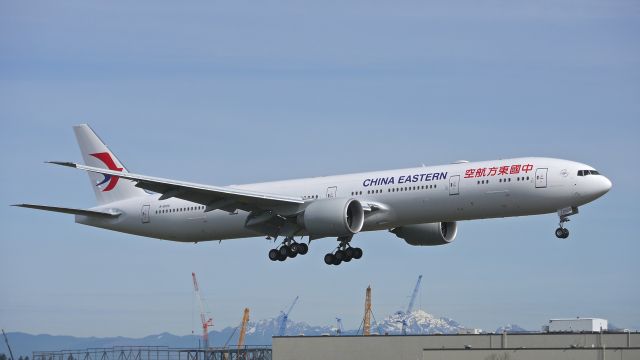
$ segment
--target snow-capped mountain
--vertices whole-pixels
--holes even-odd
[[[372,331],[380,331],[384,334],[402,334],[403,319],[406,323],[406,334],[451,334],[456,333],[465,328],[457,322],[449,318],[443,317],[437,317],[422,310],[415,310],[408,314],[400,312],[388,316],[376,326],[374,325]]]
[[[502,332],[511,333],[521,333],[530,332],[516,324],[507,324],[509,325],[498,327],[495,331],[495,333],[504,333]]]

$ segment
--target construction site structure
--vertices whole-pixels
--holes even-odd
[[[343,335],[344,330],[342,320],[341,318],[336,317],[337,326],[336,331],[337,335],[339,336]]]
[[[364,308],[363,331],[363,336],[367,336],[371,335],[371,288],[369,285],[366,290],[365,304]]]
[[[285,335],[287,320],[288,322],[288,317],[290,313],[296,304],[300,296],[296,296],[296,297],[290,306],[287,312],[281,311],[281,320],[278,333],[278,336],[283,336]]]
[[[2,329],[2,333],[7,347],[10,355],[10,360],[14,360],[11,348],[10,347],[8,339],[4,330],[5,329]]]
[[[249,320],[249,312],[250,312],[249,308],[245,308],[242,320],[237,347],[240,349],[244,346],[245,342],[246,330],[247,324]]]
[[[406,335],[407,320],[410,316],[413,309],[420,286],[423,275],[419,275],[418,279],[412,293],[409,304],[408,303],[407,309],[403,315],[402,322],[402,332],[401,330],[402,335]]]
[[[200,316],[202,327],[203,334],[202,335],[202,347],[206,349],[209,348],[208,338],[209,328],[213,326],[213,318],[207,318],[203,300],[202,300],[196,275],[193,271],[192,273],[192,277],[195,294],[199,302],[200,310]]]

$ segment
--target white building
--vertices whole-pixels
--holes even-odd
[[[608,322],[606,319],[594,318],[581,318],[562,319],[553,319],[549,320],[548,331],[551,332],[593,332],[608,331]]]

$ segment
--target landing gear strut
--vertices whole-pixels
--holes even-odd
[[[340,237],[338,238],[339,244],[335,252],[326,254],[324,260],[327,265],[338,265],[344,262],[349,262],[353,259],[359,259],[362,257],[363,253],[362,249],[356,248],[350,246],[350,242],[352,238],[352,234],[351,236]]]
[[[303,255],[307,254],[308,250],[308,245],[304,243],[299,243],[294,240],[292,236],[285,238],[280,246],[274,249],[271,249],[268,254],[270,260],[275,261],[283,261],[289,258],[293,258],[299,255]]]
[[[557,238],[566,239],[569,235],[569,230],[564,227],[564,223],[570,221],[568,217],[579,213],[578,207],[572,206],[573,207],[568,207],[558,210],[558,215],[560,219],[559,226],[555,231],[555,234]]]

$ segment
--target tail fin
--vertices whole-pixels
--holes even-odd
[[[124,166],[87,124],[74,126],[74,130],[85,164],[90,166],[109,169],[118,171],[127,172],[127,170]],[[121,178],[88,172],[91,184],[94,190],[99,205],[147,194],[142,189],[135,187],[133,182],[127,181],[119,181]]]

